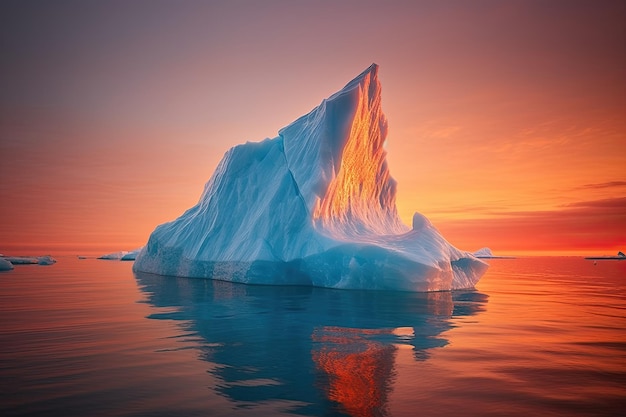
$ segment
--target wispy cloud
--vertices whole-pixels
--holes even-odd
[[[540,251],[544,250],[555,251],[605,250],[609,253],[616,248],[626,247],[626,197],[576,202],[555,210],[510,212],[484,219],[443,220],[436,225],[451,242],[462,247],[477,247],[488,246],[510,251]]]
[[[578,188],[581,189],[596,189],[613,188],[626,187],[626,181],[610,181],[610,182],[587,184],[586,184]]]
[[[611,209],[615,208],[619,209],[623,209],[623,212],[626,216],[626,197],[622,197],[620,198],[613,198],[597,200],[589,201],[582,201],[568,204],[563,207],[567,207],[590,208],[597,209]]]
[[[497,216],[506,213],[506,202],[501,201],[488,205],[464,205],[450,206],[450,205],[443,207],[435,208],[431,210],[431,215],[462,214],[466,215],[471,214],[477,214],[483,216],[487,215],[492,216]]]

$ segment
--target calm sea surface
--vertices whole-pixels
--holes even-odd
[[[91,416],[507,416],[622,416],[626,405],[626,261],[589,261],[579,258],[529,258],[489,260],[491,267],[474,291],[419,294],[346,291],[309,288],[248,286],[215,281],[133,274],[131,262],[62,258],[53,266],[17,265],[13,271],[0,273],[0,415]]]

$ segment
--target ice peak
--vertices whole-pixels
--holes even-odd
[[[375,99],[376,95],[380,95],[381,90],[378,78],[378,65],[374,63],[349,82],[339,91],[329,97],[326,101],[331,102],[340,100],[345,97],[350,95],[359,88],[365,92],[366,92],[370,100]]]
[[[349,89],[353,87],[358,84],[361,84],[365,82],[369,82],[378,83],[378,79],[377,75],[379,66],[375,63],[373,63],[360,74],[348,83],[343,89]]]

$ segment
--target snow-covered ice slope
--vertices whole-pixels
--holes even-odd
[[[425,291],[473,288],[488,266],[468,252],[458,250],[447,242],[425,217],[415,213],[412,228],[402,223],[397,213],[395,202],[396,184],[389,172],[383,145],[387,135],[387,121],[381,109],[381,87],[377,76],[378,66],[374,64],[323,103],[281,130],[276,138],[236,146],[227,152],[206,185],[198,203],[175,220],[157,227],[134,263],[134,270],[165,275],[211,278],[245,283],[309,285],[332,288]]]

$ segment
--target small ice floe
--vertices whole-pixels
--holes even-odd
[[[14,268],[13,264],[9,261],[1,257],[0,258],[0,271],[9,271],[13,269],[15,269]]]
[[[40,265],[51,265],[57,262],[56,261],[53,257],[52,257],[48,255],[44,256],[42,256],[37,258],[39,266]]]
[[[38,259],[35,257],[28,257],[22,256],[18,257],[12,256],[6,256],[2,259],[4,259],[10,262],[14,265],[31,264],[38,264]]]
[[[4,256],[0,257],[0,259],[10,263],[12,265],[36,264],[41,265],[51,265],[57,262],[50,254],[45,256]]]
[[[108,260],[119,260],[129,252],[127,251],[117,251],[119,252],[115,252],[103,255],[97,258],[97,259]]]
[[[144,247],[140,247],[132,251],[130,251],[121,258],[120,259],[120,260],[125,261],[134,261],[142,249]]]

